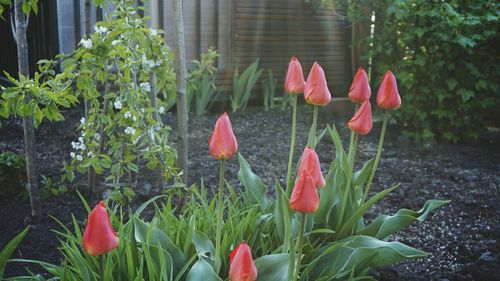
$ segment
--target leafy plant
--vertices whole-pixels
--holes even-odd
[[[58,196],[62,195],[67,192],[68,192],[68,188],[64,185],[57,185],[53,180],[53,179],[44,175],[41,175],[41,195],[43,199],[50,198],[48,197],[54,196]]]
[[[452,0],[440,5],[424,0],[417,1],[372,1],[369,8],[376,13],[375,34],[373,41],[368,38],[359,43],[365,45],[373,44],[372,51],[366,55],[374,59],[374,77],[380,77],[389,67],[397,75],[399,87],[406,104],[396,115],[404,133],[417,140],[425,140],[436,139],[450,142],[473,141],[490,125],[495,116],[500,101],[498,94],[499,88],[498,83],[499,65],[495,63],[486,63],[496,58],[496,47],[499,43],[497,34],[499,19],[498,11],[500,7],[498,1],[478,1]],[[357,17],[364,8],[358,1],[352,1],[349,11],[354,17],[354,21],[362,19]]]
[[[271,69],[268,70],[268,75],[267,79],[263,80],[263,91],[264,107],[266,111],[274,108],[275,104],[276,80]]]
[[[24,189],[26,181],[25,159],[24,155],[15,153],[13,152],[8,151],[0,153],[0,186],[2,187],[0,190],[0,196],[5,196],[16,195],[22,193]]]
[[[200,61],[192,60],[195,65],[194,69],[189,72],[187,82],[187,100],[188,110],[195,113],[197,116],[204,114],[210,107],[218,96],[219,92],[216,91],[215,82],[215,76],[217,69],[215,65],[216,60],[219,55],[214,48],[209,48],[206,53],[202,54]]]
[[[250,98],[253,89],[261,74],[264,69],[258,69],[259,59],[258,59],[245,69],[241,75],[239,74],[238,69],[235,70],[233,78],[233,92],[230,98],[232,111],[234,112],[240,109],[245,109]]]
[[[5,269],[10,257],[13,253],[19,244],[23,239],[29,230],[29,227],[25,229],[15,237],[4,247],[0,253],[0,279],[3,280],[3,277]]]
[[[165,44],[160,31],[148,28],[131,1],[115,1],[116,9],[112,16],[94,26],[96,31],[87,40],[83,38],[73,56],[64,60],[64,75],[76,81],[76,93],[86,99],[89,105],[87,118],[82,118],[78,129],[81,133],[80,137],[71,143],[74,151],[70,153],[71,161],[66,167],[65,180],[73,180],[75,171],[83,173],[90,167],[98,175],[105,175],[105,182],[116,190],[111,198],[122,201],[133,196],[133,189],[137,182],[137,176],[143,168],[159,172],[160,181],[177,180],[178,172],[175,167],[176,153],[169,140],[170,127],[164,124],[161,117],[175,98],[175,76],[172,69],[173,56],[170,50]]]

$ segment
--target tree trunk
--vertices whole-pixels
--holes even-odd
[[[84,0],[84,6],[82,26],[83,26],[83,37],[90,34],[91,28],[91,0]],[[94,198],[93,194],[96,181],[96,174],[92,166],[89,166],[87,173],[87,182],[88,186],[87,195],[87,200],[90,205],[93,205]],[[88,120],[89,105],[88,101],[84,99],[84,115],[86,120]]]
[[[82,21],[83,29],[83,35],[86,35],[90,33],[91,25],[91,15],[90,17],[91,9],[91,0],[84,0],[84,6],[83,23]]]
[[[32,218],[39,218],[41,215],[41,201],[38,182],[37,161],[35,141],[35,132],[33,120],[32,116],[25,116],[23,119],[23,123],[26,159],[27,185],[30,199],[31,213]],[[25,16],[22,10],[23,0],[15,0],[15,19],[17,43],[17,52],[19,73],[27,77],[29,76],[29,69],[27,37],[26,34],[27,29]]]
[[[178,147],[178,159],[179,167],[182,169],[184,182],[187,184],[188,172],[188,117],[186,99],[186,60],[185,53],[184,30],[183,23],[182,0],[173,0],[172,4],[174,27],[174,49],[176,60],[175,59],[176,81],[176,87],[177,91],[176,96],[177,105],[178,125],[177,139]]]

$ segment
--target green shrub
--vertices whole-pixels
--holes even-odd
[[[259,59],[258,59],[245,69],[241,75],[238,73],[238,69],[235,70],[233,78],[233,92],[230,98],[232,111],[234,112],[240,109],[245,109],[250,98],[253,89],[263,70],[264,69],[258,69]]]
[[[477,140],[479,134],[489,125],[488,119],[498,114],[499,96],[498,78],[500,73],[497,50],[500,43],[498,35],[500,2],[491,0],[483,1],[453,0],[438,3],[426,0],[408,1],[370,1],[376,16],[374,41],[364,40],[365,44],[373,43],[372,52],[368,55],[373,57],[374,67],[374,82],[378,83],[385,71],[390,68],[396,75],[404,106],[395,114],[405,133],[418,140],[436,139],[453,142]],[[357,10],[352,7],[351,11]]]
[[[187,99],[188,111],[193,112],[198,116],[204,114],[210,107],[218,96],[215,85],[215,75],[217,71],[215,64],[216,60],[219,55],[214,48],[210,48],[207,52],[201,55],[200,61],[192,60],[195,65],[194,69],[189,72],[187,82]]]
[[[12,152],[8,151],[0,153],[0,196],[10,196],[19,194],[23,192],[26,184],[26,179],[25,158],[23,154],[19,154]]]
[[[112,15],[95,26],[96,32],[81,40],[79,46],[71,57],[64,59],[64,71],[61,75],[75,80],[75,93],[84,97],[88,104],[88,115],[81,119],[78,129],[81,134],[72,144],[73,150],[70,154],[70,162],[65,168],[64,180],[74,180],[75,172],[86,173],[90,168],[99,176],[105,176],[105,182],[117,191],[111,195],[113,199],[124,201],[133,197],[133,188],[137,183],[137,176],[145,170],[158,171],[158,176],[164,182],[178,179],[178,172],[175,167],[176,152],[169,139],[171,128],[161,120],[175,96],[175,75],[173,71],[173,54],[166,45],[161,31],[148,28],[143,17],[138,13],[133,0],[113,1],[116,8]]]
[[[276,80],[271,69],[268,70],[268,75],[267,79],[263,80],[263,91],[264,107],[266,111],[274,108],[275,104]]]

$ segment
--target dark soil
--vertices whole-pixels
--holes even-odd
[[[370,218],[381,213],[392,214],[401,208],[420,209],[428,198],[453,200],[450,204],[438,210],[424,222],[414,224],[390,238],[423,250],[430,254],[425,258],[378,269],[373,274],[378,280],[498,280],[500,273],[500,259],[497,241],[500,235],[498,199],[500,183],[500,134],[488,134],[477,145],[453,145],[435,144],[424,147],[416,145],[398,136],[394,127],[390,125],[378,173],[374,180],[372,193],[398,182],[402,186],[370,209]],[[291,116],[288,111],[274,110],[266,112],[259,108],[250,108],[244,112],[229,115],[238,141],[239,151],[249,162],[255,173],[259,175],[271,191],[276,179],[284,183],[288,158]],[[67,122],[41,126],[37,131],[37,147],[39,155],[41,174],[57,178],[64,159],[68,160],[71,149],[70,143],[78,137],[75,127],[82,113],[78,111],[67,112]],[[213,114],[199,117],[190,116],[189,182],[197,184],[202,176],[206,186],[214,189],[217,185],[218,163],[209,156],[207,141],[218,115]],[[35,225],[17,250],[15,256],[57,263],[60,257],[58,250],[59,243],[51,229],[61,229],[52,219],[48,218]],[[24,219],[29,213],[29,201],[14,198],[0,199],[0,248],[25,227]],[[60,197],[52,197],[44,201],[43,211],[57,218],[71,228],[71,212],[80,221],[85,220],[85,210],[74,192]],[[12,151],[21,152],[23,144],[21,123],[15,120],[8,120],[0,130],[0,151]],[[298,119],[298,135],[295,155],[298,157],[307,141],[307,134],[312,114],[311,107],[300,105]],[[358,150],[359,163],[375,156],[381,122],[376,122],[371,135],[361,138]],[[335,124],[344,140],[348,139],[349,133],[345,126],[345,121],[327,112],[321,112],[318,128],[323,128],[328,124]],[[324,171],[333,157],[333,145],[327,135],[317,148]],[[238,164],[235,156],[227,165],[226,179],[236,186],[240,186],[237,180]],[[25,274],[23,266],[11,262],[7,267],[7,276]],[[175,127],[175,118],[171,113],[166,122]],[[84,186],[82,177],[74,186]]]

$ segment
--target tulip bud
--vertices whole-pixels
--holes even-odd
[[[351,101],[355,103],[362,103],[370,98],[371,95],[371,91],[367,75],[364,69],[361,66],[357,71],[354,77],[349,91],[348,96]]]
[[[383,109],[396,109],[400,107],[401,103],[401,99],[399,95],[398,90],[396,79],[391,71],[387,71],[381,84],[378,91],[376,100],[379,107]]]
[[[324,187],[325,183],[321,170],[319,158],[314,149],[309,146],[304,149],[303,155],[302,153],[300,165],[298,170],[298,174],[306,173],[310,174],[313,179],[315,188]]]
[[[286,92],[290,94],[296,94],[303,93],[304,91],[305,82],[302,68],[300,63],[295,56],[291,58],[289,63],[284,86]]]
[[[211,136],[208,141],[209,145],[209,149],[211,156],[218,160],[226,160],[231,158],[236,153],[237,149],[237,143],[236,138],[233,132],[231,124],[227,114],[225,113],[220,116],[216,123],[214,130]]]
[[[311,175],[306,172],[302,172],[298,177],[291,195],[289,202],[289,207],[293,210],[297,212],[306,213],[313,213],[317,210],[319,203],[319,197],[314,184],[314,181]]]
[[[106,207],[103,201],[100,201],[94,208],[90,214],[84,231],[82,244],[84,249],[89,255],[94,256],[105,254],[118,247],[119,243],[119,239],[112,227],[109,218]]]
[[[316,61],[312,67],[307,78],[304,91],[305,99],[307,103],[314,105],[327,105],[331,100],[331,95],[327,85],[324,71]]]
[[[257,276],[257,269],[254,264],[250,248],[245,242],[241,242],[230,254],[230,260],[229,281],[252,281],[256,280]]]
[[[352,118],[348,123],[348,127],[353,131],[361,135],[365,135],[367,134],[371,131],[372,127],[372,116],[371,105],[368,99],[364,102],[363,102],[361,106]]]

